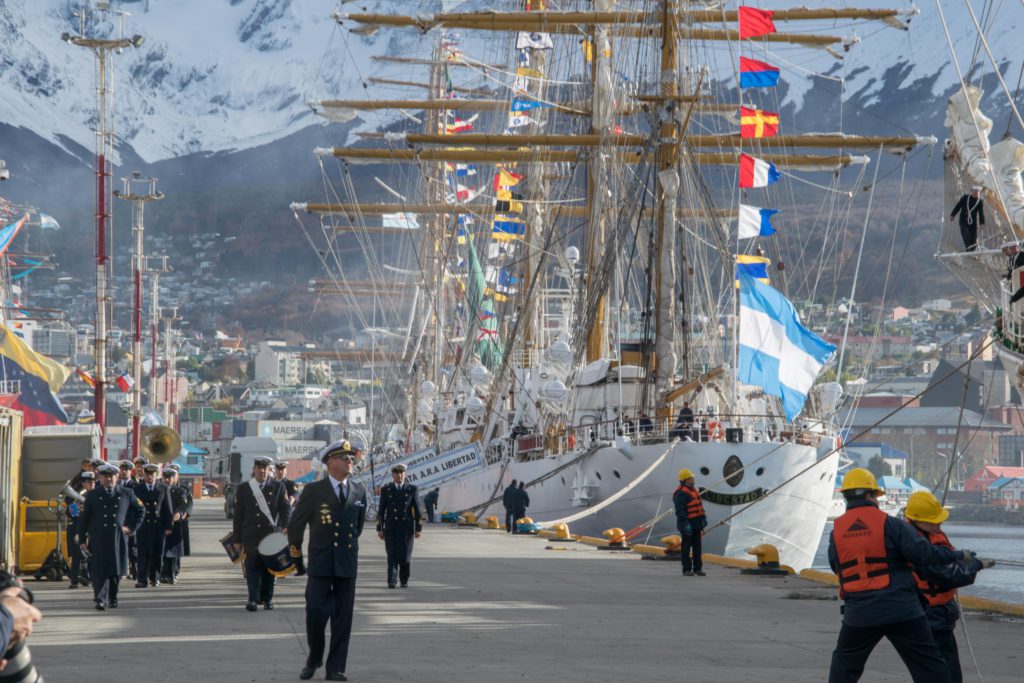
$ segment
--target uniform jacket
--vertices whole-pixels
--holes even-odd
[[[962,563],[958,562],[917,568],[916,571],[921,578],[943,590],[963,587],[973,584],[981,567],[981,562],[974,557],[968,562]],[[930,627],[933,631],[952,631],[960,614],[956,601],[952,600],[944,605],[926,606],[925,611]],[[916,531],[927,540],[928,534],[915,527]]]
[[[293,513],[288,532],[289,545],[301,548],[307,524],[310,531],[309,537],[308,558],[305,563],[308,575],[325,578],[355,578],[357,573],[358,551],[358,540],[363,530],[367,509],[367,492],[363,485],[349,478],[348,483],[348,494],[344,502],[340,501],[328,478],[305,486]]]
[[[278,481],[269,478],[263,487],[263,493],[269,510],[276,520],[268,520],[260,510],[249,483],[245,482],[236,488],[234,496],[234,505],[233,528],[235,537],[249,554],[256,552],[260,541],[278,528],[284,528],[289,525],[291,513],[290,505],[286,496],[284,486]]]
[[[157,538],[163,539],[165,532],[172,530],[172,514],[170,492],[168,487],[161,482],[154,482],[152,492],[146,483],[142,481],[131,490],[144,505],[145,513],[142,524],[137,534],[138,542],[145,543]]]
[[[871,627],[906,621],[923,616],[924,612],[910,564],[916,568],[947,564],[957,561],[962,557],[962,553],[930,544],[919,532],[906,522],[893,517],[885,519],[884,538],[887,559],[890,569],[890,583],[885,588],[848,594],[845,599],[843,623],[855,627]],[[838,557],[834,532],[829,535],[828,559],[833,572],[838,573]],[[875,505],[868,500],[848,502],[847,515],[859,507]]]
[[[188,522],[186,518],[173,523],[172,533],[167,539],[165,549],[165,556],[180,558],[187,554]],[[170,496],[172,512],[174,513],[191,515],[193,504],[193,498],[188,487],[181,485],[175,485],[170,488]]]
[[[424,496],[424,505],[429,508],[436,507],[439,501],[439,492],[432,490]]]
[[[87,542],[92,556],[91,568],[94,577],[127,575],[128,541],[121,527],[128,527],[134,534],[141,526],[144,513],[144,505],[131,490],[120,486],[114,486],[110,493],[104,486],[100,485],[85,495],[85,505],[79,520],[78,532],[80,539]]]
[[[516,487],[511,496],[511,510],[517,517],[521,517],[525,515],[526,511],[530,504],[529,496],[525,489]]]
[[[383,532],[386,537],[407,537],[422,531],[422,521],[423,515],[419,505],[418,488],[414,485],[407,483],[400,488],[392,482],[382,486],[377,514],[377,532]]]
[[[508,510],[512,510],[514,507],[514,502],[518,485],[511,484],[503,491],[503,506]]]

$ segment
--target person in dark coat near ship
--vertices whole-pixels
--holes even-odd
[[[915,570],[915,577],[921,597],[926,603],[926,618],[936,644],[946,661],[954,683],[962,683],[963,677],[954,630],[960,613],[956,599],[957,589],[973,584],[980,570],[994,566],[995,561],[973,558],[968,562],[933,565]],[[905,512],[906,519],[929,543],[956,550],[940,527],[950,514],[930,491],[919,491],[912,494],[907,501]]]
[[[525,489],[525,481],[520,481],[512,497],[513,511],[512,533],[518,534],[518,520],[526,516],[526,512],[530,504],[529,496]]]
[[[702,534],[707,525],[707,518],[702,504],[701,495],[695,485],[695,476],[690,470],[683,468],[678,473],[679,485],[673,494],[673,501],[677,526],[682,538],[681,554],[682,574],[686,576],[704,576],[702,557]]]
[[[178,474],[175,469],[169,468],[163,472],[163,480],[170,492],[172,512],[172,533],[167,538],[164,551],[161,572],[161,580],[168,583],[175,584],[181,567],[181,559],[185,554],[185,543],[187,536],[187,520],[192,511],[193,503],[192,495],[188,488],[178,483]]]
[[[984,202],[980,195],[982,188],[978,186],[973,186],[969,194],[963,195],[951,211],[950,218],[959,215],[959,227],[966,251],[975,251],[977,247],[977,231],[979,225],[985,225]]]
[[[70,570],[70,589],[75,589],[80,585],[89,585],[89,577],[88,564],[83,562],[84,556],[80,546],[79,533],[79,521],[84,508],[84,501],[76,501],[69,498],[65,500],[68,504],[67,539],[67,546],[68,554],[71,559]],[[96,482],[96,476],[91,470],[80,473],[81,489],[77,491],[84,497],[90,491],[94,489]]]
[[[239,550],[244,552],[243,568],[248,590],[247,611],[256,611],[258,605],[262,604],[265,610],[272,610],[275,578],[269,571],[258,551],[259,543],[267,536],[276,531],[284,532],[290,522],[291,510],[283,484],[269,477],[269,471],[273,461],[269,456],[255,456],[251,480],[238,486],[235,491],[233,524],[234,536],[239,542]],[[259,502],[256,495],[263,497]]]
[[[507,533],[514,533],[514,501],[517,489],[517,480],[513,479],[503,492],[503,505],[505,509],[505,524]]]
[[[382,486],[377,513],[377,534],[385,543],[387,558],[387,579],[388,587],[393,589],[399,584],[404,588],[408,586],[410,574],[414,540],[420,537],[422,530],[422,513],[420,509],[417,486],[405,482],[406,466],[398,463],[391,470],[393,481]]]
[[[426,494],[423,501],[428,523],[435,523],[435,511],[439,501],[439,488],[435,488]]]
[[[86,495],[85,506],[79,521],[79,536],[82,550],[91,553],[90,567],[96,610],[104,610],[108,606],[116,609],[119,579],[127,573],[127,537],[139,530],[146,509],[131,489],[114,484],[119,469],[112,465],[103,465],[99,471],[100,485]]]
[[[906,522],[888,515],[877,507],[877,498],[884,493],[871,472],[862,468],[852,468],[845,474],[840,490],[846,500],[847,511],[835,521],[829,537],[828,560],[839,581],[843,617],[829,672],[828,683],[853,683],[860,680],[867,660],[874,648],[883,637],[889,640],[910,672],[914,683],[952,683],[951,673],[934,640],[923,609],[913,569],[972,561],[973,553],[931,544]]]
[[[138,557],[137,538],[133,535],[129,537],[128,554],[128,563],[129,567],[128,576],[131,580],[136,580],[138,575],[137,569]],[[143,482],[143,467],[147,464],[147,460],[140,456],[133,461],[134,467],[130,473],[129,481],[123,485],[132,490]]]
[[[157,479],[160,468],[156,463],[145,465],[143,481],[132,489],[135,494],[145,507],[145,514],[143,522],[135,537],[138,550],[136,589],[159,585],[159,575],[161,570],[166,539],[173,531],[173,514],[169,488]]]
[[[309,653],[298,678],[309,681],[324,662],[325,634],[328,621],[331,629],[331,639],[326,661],[326,680],[348,680],[345,674],[350,640],[358,563],[358,540],[363,530],[367,508],[367,493],[364,486],[350,479],[357,453],[346,440],[331,443],[323,452],[321,459],[327,466],[328,477],[304,487],[289,525],[288,537],[291,555],[299,566],[299,573],[307,572],[306,603],[306,630]],[[307,525],[310,533],[308,563],[302,564],[302,542]]]

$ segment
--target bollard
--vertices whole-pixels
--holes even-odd
[[[479,522],[478,527],[484,529],[500,529],[502,528],[496,516],[491,515],[487,517],[483,520]]]
[[[538,535],[549,540],[560,542],[575,542],[577,539],[570,534],[568,525],[563,522],[556,524],[550,529],[543,529],[538,532]]]
[[[781,566],[779,560],[779,553],[777,548],[770,544],[762,544],[745,550],[747,553],[755,556],[757,561],[757,568],[744,568],[739,571],[743,574],[767,576],[786,576],[793,572],[791,569]]]

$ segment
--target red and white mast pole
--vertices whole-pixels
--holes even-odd
[[[112,52],[119,55],[125,48],[142,46],[143,39],[140,35],[125,38],[124,29],[127,12],[111,9],[108,2],[98,0],[94,7],[77,10],[74,15],[79,19],[79,31],[77,35],[65,32],[60,38],[69,44],[90,49],[96,58],[95,82],[96,88],[95,167],[96,181],[96,304],[94,349],[95,373],[94,414],[101,433],[101,456],[106,459],[106,431],[105,388],[107,381],[108,332],[107,323],[111,300],[108,288],[110,276],[110,261],[107,248],[110,219],[111,189],[107,181],[111,174],[110,162],[113,155],[114,137],[111,119],[113,108],[113,85],[109,57]],[[113,37],[100,34],[109,24],[111,18],[116,19],[117,36]]]

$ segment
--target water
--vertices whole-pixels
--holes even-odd
[[[946,523],[941,526],[956,548],[972,550],[980,557],[1020,561],[1024,561],[1024,527],[979,523]],[[960,590],[963,594],[1024,604],[1024,567],[997,566],[980,572],[974,585]],[[833,526],[828,523],[814,561],[814,568],[828,570],[827,554],[828,538]]]

